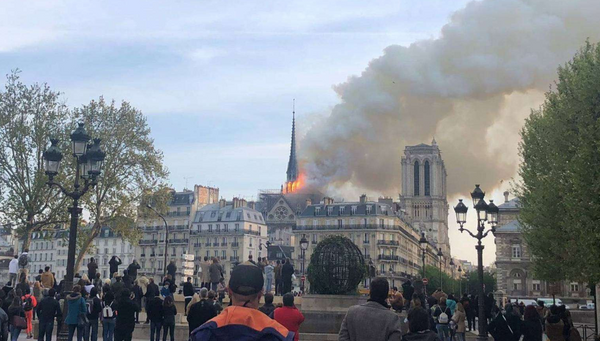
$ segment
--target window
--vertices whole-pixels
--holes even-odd
[[[340,215],[344,214],[345,208],[346,207],[342,206],[340,207],[339,208],[339,215]]]
[[[338,222],[338,227],[339,229],[343,228],[343,221],[342,219],[338,219],[337,224]]]
[[[425,161],[424,166],[424,195],[426,196],[430,196],[430,166],[429,161]]]
[[[541,291],[540,283],[539,282],[537,283],[533,283],[532,286],[532,290],[535,291],[539,291],[537,292]]]
[[[371,214],[371,205],[367,205],[366,208],[366,213],[367,215]]]
[[[521,252],[521,246],[519,245],[513,245],[512,248],[512,258],[521,258],[522,253]]]
[[[315,207],[315,213],[317,216],[320,212],[320,207]]]
[[[414,196],[419,196],[420,194],[420,190],[419,186],[420,182],[420,177],[419,170],[420,172],[419,162],[417,161],[415,161],[414,166],[413,173],[414,171]]]
[[[312,234],[312,243],[315,244],[317,243],[317,234]]]
[[[357,214],[356,213],[357,206],[352,206],[351,209],[351,214],[353,215]]]
[[[366,244],[370,243],[369,242],[369,233],[364,233],[364,238],[363,242]]]
[[[220,224],[216,224],[216,232],[219,233],[220,231]]]
[[[329,216],[332,215],[333,211],[333,207],[332,206],[328,206],[330,207],[327,207],[327,213]]]
[[[216,211],[211,211],[211,218],[214,218],[216,215]]]
[[[212,232],[212,224],[208,224],[208,232]]]
[[[577,283],[571,283],[570,286],[571,292],[578,292],[579,290],[579,284]]]
[[[227,232],[228,232],[228,224],[224,224],[224,231]]]
[[[247,213],[247,218],[250,219],[251,219],[251,217],[249,213]]]
[[[218,250],[214,250],[214,256],[215,258],[219,256],[218,254]]]
[[[235,225],[235,232],[239,232],[239,225],[237,222]]]
[[[226,258],[226,250],[222,250],[222,259],[225,260]]]

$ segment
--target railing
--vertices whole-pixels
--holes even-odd
[[[194,243],[193,246],[196,247],[201,247],[201,243]]]
[[[377,243],[379,245],[386,245],[395,246],[399,246],[399,241],[391,240],[378,240]]]
[[[398,230],[401,228],[398,226],[392,226],[376,224],[347,224],[340,226],[336,224],[334,225],[312,225],[296,226],[295,230],[333,230],[356,229],[375,229],[394,230]]]
[[[188,229],[188,226],[186,225],[170,225],[168,226],[170,231],[175,230],[184,230]]]
[[[157,245],[157,240],[140,240],[139,244],[142,245]]]
[[[189,241],[189,239],[169,239],[169,244],[187,244]]]
[[[215,246],[219,246],[219,245],[218,241],[217,243],[214,243],[211,245]]]
[[[231,229],[227,231],[223,230],[218,231],[214,229],[210,231],[206,230],[198,231],[192,230],[191,233],[193,235],[216,235],[220,234],[237,235],[250,234],[259,236],[261,234],[257,231],[253,231],[245,229],[231,230]]]
[[[313,240],[312,239],[311,244],[317,244],[318,242],[319,241]]]
[[[574,325],[580,333],[582,340],[595,340],[595,326],[588,325],[584,324],[574,324]]]
[[[378,259],[381,260],[399,260],[399,256],[393,255],[378,255]]]
[[[239,242],[232,242],[231,245],[231,247],[239,247]]]
[[[368,240],[363,240],[363,244],[368,244],[371,242]]]
[[[239,256],[231,256],[230,259],[230,261],[234,262],[235,261],[239,261]]]
[[[226,241],[225,243],[221,243],[221,246],[227,246],[227,245]]]
[[[205,243],[206,248],[207,247],[211,246],[211,243]]]

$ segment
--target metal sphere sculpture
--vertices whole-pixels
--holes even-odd
[[[311,257],[308,269],[308,279],[310,283],[312,292],[319,294],[329,294],[342,295],[356,292],[357,287],[364,278],[367,272],[364,258],[359,248],[348,238],[341,236],[328,236],[318,243]]]

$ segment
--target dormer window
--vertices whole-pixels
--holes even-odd
[[[333,211],[333,207],[331,206],[330,205],[327,209],[327,213],[330,217],[332,215]]]
[[[357,206],[352,206],[351,209],[351,214],[354,215],[356,214]]]
[[[339,209],[339,213],[340,215],[344,214],[345,208],[344,206],[340,206]]]
[[[366,213],[367,215],[371,214],[371,207],[372,206],[368,205],[366,207]]]
[[[315,207],[315,213],[317,216],[320,212],[320,207]]]

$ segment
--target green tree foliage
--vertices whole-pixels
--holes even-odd
[[[66,200],[59,190],[49,188],[46,184],[47,178],[44,172],[42,154],[48,146],[50,138],[64,135],[63,125],[69,118],[69,111],[61,101],[59,93],[51,90],[47,84],[35,84],[28,86],[22,83],[19,78],[19,71],[15,71],[8,75],[4,91],[0,91],[0,213],[5,223],[11,223],[17,226],[17,234],[23,241],[23,248],[29,247],[32,232],[51,228],[66,221]]]
[[[429,281],[427,287],[427,291],[430,295],[440,288],[447,294],[453,293],[456,297],[460,294],[462,285],[462,291],[464,294],[466,289],[469,294],[477,294],[479,289],[478,284],[477,272],[471,272],[466,275],[467,278],[463,278],[462,280],[456,279],[452,279],[450,275],[443,273],[442,274],[443,285],[440,285],[440,273],[439,268],[427,265],[426,268],[426,275]],[[496,280],[493,274],[492,274],[484,270],[484,277],[485,293],[494,292],[496,289]],[[454,273],[457,277],[458,273]]]
[[[558,81],[555,89],[547,92],[544,104],[537,110],[533,110],[521,133],[520,154],[522,158],[519,173],[522,179],[517,188],[521,205],[520,220],[523,226],[524,236],[532,255],[534,275],[538,278],[551,281],[566,279],[597,282],[600,277],[600,190],[600,45],[588,43],[567,63],[558,69]]]
[[[120,106],[115,105],[115,101],[108,103],[101,97],[98,101],[92,101],[87,105],[74,110],[71,126],[75,127],[77,122],[84,122],[87,132],[95,138],[100,138],[102,149],[107,153],[99,183],[82,199],[83,208],[90,213],[91,227],[80,239],[80,250],[76,264],[77,268],[93,241],[99,234],[103,226],[107,226],[134,244],[139,238],[139,230],[134,228],[139,206],[145,193],[161,184],[165,179],[168,173],[162,163],[163,157],[162,153],[154,147],[154,142],[150,135],[150,130],[142,113],[126,102],[122,102]]]

